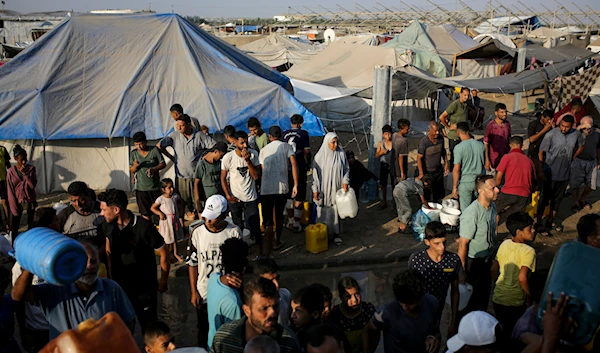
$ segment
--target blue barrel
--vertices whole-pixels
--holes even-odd
[[[57,285],[68,285],[74,282],[82,276],[86,268],[88,258],[87,253],[83,245],[77,241],[48,228],[38,227],[18,235],[14,244],[16,259],[23,268],[52,284]]]

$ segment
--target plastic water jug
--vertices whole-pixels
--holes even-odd
[[[102,353],[106,352],[117,353],[123,353],[138,352],[139,350],[135,341],[129,330],[117,313],[111,311],[97,321],[90,319],[79,324],[79,329],[66,331],[50,342],[39,353]]]
[[[39,227],[27,231],[19,235],[15,240],[14,246],[16,259],[24,268],[41,278],[54,285],[68,285],[74,282],[81,277],[85,270],[88,258],[86,251],[82,244],[73,239],[48,228]]]
[[[328,250],[328,230],[326,225],[322,223],[318,223],[316,224],[310,225],[305,229],[306,243],[306,249],[310,252],[316,254],[323,252]]]
[[[464,309],[467,305],[470,299],[473,292],[473,289],[471,285],[467,283],[468,284],[459,284],[458,288],[459,290],[459,305],[458,310],[464,310]],[[447,305],[451,305],[451,288],[448,288],[446,300]]]
[[[355,218],[358,212],[358,206],[355,193],[353,189],[349,188],[347,192],[341,189],[336,192],[336,203],[338,214],[341,219],[350,218]]]
[[[365,204],[369,202],[368,186],[366,182],[360,187],[359,194],[359,199],[361,203]]]
[[[300,224],[304,226],[310,224],[311,220],[312,207],[310,203],[306,200],[303,204],[302,216],[301,217]]]
[[[600,324],[600,283],[597,279],[597,270],[600,266],[600,250],[578,242],[568,242],[561,246],[553,261],[545,286],[539,307],[538,316],[538,321],[540,325],[546,306],[548,291],[553,293],[554,304],[562,291],[571,298],[566,309],[568,316],[572,317],[578,325],[574,334],[565,340],[578,345],[584,345],[590,342]]]
[[[378,184],[376,180],[375,179],[371,179],[366,182],[367,183],[368,191],[368,195],[369,201],[374,201],[377,199],[378,191]]]
[[[442,205],[443,209],[448,208],[452,208],[458,210],[460,210],[459,201],[455,199],[446,199],[442,201]]]
[[[64,204],[62,200],[53,205],[52,207],[55,211],[57,215],[59,213],[63,210],[69,206],[65,204]]]

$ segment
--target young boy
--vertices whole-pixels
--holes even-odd
[[[313,284],[309,286],[317,288],[322,294],[324,298],[324,307],[321,318],[326,321],[330,316],[332,307],[332,301],[333,297],[330,289],[326,286],[320,283],[313,283]]]
[[[269,140],[267,134],[263,130],[260,121],[255,117],[253,117],[248,120],[247,126],[250,132],[249,144],[249,148],[256,150],[258,153],[264,147],[268,144]]]
[[[405,232],[412,215],[412,208],[410,202],[409,195],[418,194],[422,203],[427,208],[431,208],[424,196],[424,191],[426,188],[430,188],[431,176],[426,174],[420,181],[418,178],[409,178],[398,183],[393,190],[393,194],[396,205],[399,223],[399,232],[401,233]]]
[[[135,149],[130,153],[130,171],[134,176],[135,182],[136,198],[140,214],[146,219],[150,221],[152,214],[151,207],[156,199],[161,195],[161,185],[159,171],[166,168],[166,164],[160,151],[157,147],[148,145],[148,141],[144,132],[136,132],[133,137]]]
[[[147,325],[144,333],[145,353],[163,353],[172,351],[176,349],[175,342],[175,338],[167,324],[161,321],[154,321]]]
[[[279,267],[273,258],[268,257],[264,257],[256,260],[253,267],[253,274],[272,281],[275,285],[278,291],[280,299],[279,305],[280,307],[280,313],[278,323],[285,327],[290,327],[291,305],[291,293],[288,289],[279,287],[280,274],[279,276]]]
[[[248,245],[242,240],[238,238],[228,238],[219,248],[222,255],[222,271],[214,272],[210,277],[208,283],[208,298],[207,303],[209,322],[208,347],[212,346],[213,339],[217,331],[223,324],[240,319],[242,315],[242,301],[237,284],[241,284],[241,280],[235,283],[230,281],[230,275],[234,276],[240,280],[243,276],[248,263]]]
[[[228,223],[225,219],[228,213],[228,204],[226,199],[220,195],[213,195],[207,199],[205,208],[201,215],[205,222],[194,230],[191,237],[193,246],[191,250],[192,254],[188,263],[188,270],[191,289],[192,302],[196,310],[198,322],[198,346],[207,348],[208,332],[209,328],[207,307],[208,281],[211,274],[222,267],[222,257],[220,246],[229,238],[241,238],[241,233],[239,229],[236,225]]]
[[[236,141],[235,135],[236,131],[235,127],[231,125],[228,125],[224,127],[223,134],[227,144],[228,144],[228,152],[235,150],[236,146],[235,145],[235,139]]]
[[[213,147],[206,152],[196,166],[194,178],[194,193],[197,210],[203,210],[202,203],[209,197],[216,194],[223,194],[220,177],[221,171],[221,159],[227,152],[227,144],[223,142],[217,142]]]
[[[291,145],[296,157],[296,161],[298,170],[298,186],[296,195],[292,200],[290,192],[287,209],[288,219],[288,223],[287,227],[293,231],[301,231],[302,227],[300,223],[303,208],[303,204],[306,200],[307,173],[311,166],[311,153],[309,133],[301,128],[304,122],[303,116],[295,113],[291,118],[291,129],[284,131],[281,140]],[[288,178],[291,186],[293,182],[292,170],[290,166]]]
[[[524,313],[531,298],[528,277],[529,273],[535,271],[536,263],[536,254],[534,249],[525,243],[534,241],[533,220],[526,212],[517,212],[508,217],[506,225],[513,238],[504,241],[500,246],[492,266],[492,275],[496,282],[492,300],[496,316],[501,324],[506,335],[510,335],[517,321]]]
[[[320,290],[313,286],[307,286],[297,291],[293,297],[291,303],[292,309],[292,313],[291,317],[297,337],[301,347],[306,346],[305,338],[305,334],[308,329],[323,322],[321,317],[324,307],[324,301],[323,296]]]
[[[423,275],[427,292],[431,294],[437,298],[440,304],[438,313],[440,318],[443,310],[448,288],[450,285],[452,302],[451,305],[452,317],[448,331],[451,334],[456,333],[458,326],[457,317],[458,311],[459,295],[458,288],[459,278],[464,274],[461,261],[457,254],[449,252],[445,249],[446,245],[446,228],[441,222],[433,221],[426,225],[424,242],[428,249],[419,251],[414,253],[409,257],[408,264],[408,269],[415,269]]]
[[[387,191],[388,177],[391,185],[395,185],[395,180],[393,170],[393,155],[394,157],[392,138],[392,127],[389,125],[384,125],[382,129],[382,140],[378,144],[375,157],[380,159],[380,183],[382,195],[382,200],[378,208],[381,209],[387,208]]]

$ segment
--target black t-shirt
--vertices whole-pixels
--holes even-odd
[[[130,298],[145,293],[151,294],[158,289],[157,266],[154,250],[164,246],[164,240],[151,222],[128,211],[131,218],[127,226],[120,230],[116,222],[111,223],[103,222],[98,231],[109,238],[111,246],[112,272],[113,279],[121,286]]]
[[[542,141],[543,140],[543,136],[534,142],[530,142],[528,153],[529,157],[536,161],[538,160],[539,149]],[[544,129],[545,125],[543,124],[537,119],[529,123],[527,131],[528,137],[535,135]]]
[[[409,258],[408,265],[409,269],[415,269],[423,274],[425,281],[426,291],[436,297],[441,304],[442,309],[445,301],[448,289],[451,282],[458,279],[462,271],[462,264],[458,255],[447,251],[440,262],[436,263],[430,258],[426,249],[412,254]]]

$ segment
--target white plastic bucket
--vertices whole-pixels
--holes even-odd
[[[446,224],[452,226],[458,226],[460,218],[461,212],[460,210],[454,208],[450,208],[446,207],[441,210],[440,215],[440,219],[441,223]]]
[[[459,290],[459,305],[458,310],[464,310],[468,303],[470,299],[473,292],[473,288],[470,284],[466,283],[467,284],[459,284],[458,288]],[[451,306],[451,288],[448,288],[447,296],[446,299],[446,303]]]
[[[421,208],[426,215],[433,221],[440,221],[440,213],[442,209],[443,208],[441,204],[435,203],[428,203],[431,208],[430,210],[423,205]]]
[[[460,209],[459,202],[458,200],[454,199],[446,199],[442,201],[442,203],[443,209],[447,208]]]

